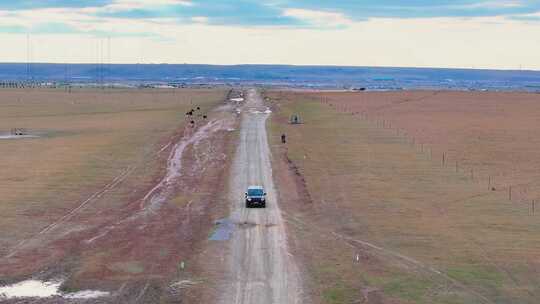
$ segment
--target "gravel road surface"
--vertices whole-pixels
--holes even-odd
[[[231,219],[236,225],[230,244],[230,282],[227,286],[220,303],[227,304],[276,304],[299,303],[302,295],[299,273],[293,257],[288,251],[286,230],[277,199],[277,194],[273,184],[271,161],[266,129],[266,121],[271,112],[265,107],[260,95],[253,89],[248,91],[246,103],[242,108],[242,120],[240,134],[240,140],[235,156],[232,171],[229,198],[233,202]],[[267,193],[267,205],[265,209],[249,209],[245,207],[244,193],[249,185],[263,185]]]

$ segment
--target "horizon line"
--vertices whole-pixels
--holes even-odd
[[[163,65],[173,65],[212,66],[230,67],[241,66],[270,66],[299,67],[330,67],[353,68],[376,68],[415,69],[428,69],[451,70],[491,71],[522,72],[540,72],[540,69],[519,68],[496,68],[478,67],[480,68],[472,67],[448,67],[426,66],[380,66],[358,65],[348,65],[308,64],[285,64],[263,63],[245,63],[225,64],[203,63],[116,63],[94,62],[90,62],[86,63],[82,62],[69,63],[65,62],[0,62],[0,65],[16,64],[17,65],[41,64],[54,65],[132,65],[152,65],[156,66]]]

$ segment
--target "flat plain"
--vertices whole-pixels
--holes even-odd
[[[523,93],[419,91],[388,92],[295,92],[273,90],[265,93],[275,112],[270,126],[277,182],[283,210],[293,236],[295,252],[304,263],[310,289],[316,303],[535,303],[540,293],[540,213],[533,214],[533,201],[539,198],[540,141],[536,135],[540,130],[540,95]],[[289,118],[294,114],[300,115],[302,125],[290,125]],[[287,134],[287,145],[280,144],[281,133]]]
[[[228,89],[146,89],[142,90],[98,89],[74,89],[70,92],[58,89],[2,89],[0,93],[0,135],[7,138],[12,128],[24,128],[32,137],[0,139],[0,283],[7,284],[31,278],[43,280],[69,279],[61,286],[65,290],[98,289],[116,292],[112,302],[133,301],[135,297],[142,301],[165,301],[172,295],[168,285],[178,277],[178,263],[191,259],[200,239],[204,240],[212,222],[205,197],[219,191],[220,175],[225,169],[224,155],[229,137],[226,130],[212,129],[208,134],[197,131],[210,120],[217,120],[220,113],[211,111],[226,100]],[[174,189],[154,189],[170,166],[180,166],[169,159],[171,151],[184,146],[180,153],[182,169],[192,173],[180,178]],[[154,195],[167,195],[167,204],[147,203],[144,197]],[[193,118],[186,118],[186,112],[197,107],[201,108]],[[203,176],[195,171],[202,166],[209,170]],[[62,299],[55,298],[50,300],[58,304]],[[196,122],[192,128],[191,119]]]

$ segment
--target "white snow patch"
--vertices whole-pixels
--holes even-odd
[[[25,298],[46,298],[58,296],[60,297],[72,299],[89,299],[102,297],[110,295],[108,292],[87,290],[71,293],[63,293],[59,290],[62,283],[62,281],[57,281],[45,282],[37,280],[27,280],[11,285],[0,287],[0,299]]]
[[[55,296],[59,295],[59,288],[62,282],[43,282],[36,280],[28,280],[16,284],[2,287],[0,287],[0,298],[7,298],[34,297],[44,298]]]

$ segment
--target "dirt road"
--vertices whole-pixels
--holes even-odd
[[[274,187],[266,127],[266,121],[270,114],[256,90],[250,90],[247,95],[246,103],[242,110],[242,120],[240,138],[233,165],[229,197],[233,205],[231,220],[235,223],[237,228],[233,234],[231,241],[230,269],[231,281],[227,286],[220,303],[226,304],[255,303],[259,304],[272,303],[280,304],[293,303],[300,303],[302,293],[298,270],[290,253],[287,248],[287,240],[285,228],[278,203],[276,191]],[[244,194],[249,185],[263,185],[268,193],[266,209],[245,209]]]

